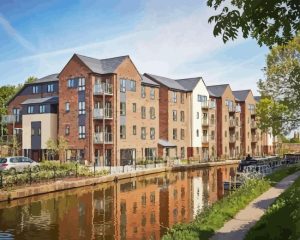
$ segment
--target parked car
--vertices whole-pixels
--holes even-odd
[[[38,163],[27,157],[19,156],[14,156],[12,157],[0,157],[0,170],[5,171],[7,171],[13,173],[18,172],[22,172],[25,168],[30,167],[35,170],[38,170],[39,168],[39,163]]]

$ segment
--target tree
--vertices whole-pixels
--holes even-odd
[[[48,154],[53,158],[58,155],[59,155],[60,160],[61,162],[65,162],[65,151],[68,147],[68,141],[62,136],[60,136],[57,140],[50,138],[46,143],[47,148],[48,150]]]
[[[297,37],[284,46],[275,46],[270,52],[267,57],[266,66],[264,69],[265,79],[258,82],[259,90],[263,98],[267,98],[261,104],[261,112],[260,116],[262,121],[268,119],[273,123],[272,127],[276,127],[275,132],[280,129],[286,133],[300,126],[300,47],[300,36]]]
[[[238,32],[241,31],[244,38],[250,37],[255,38],[260,46],[264,44],[271,48],[276,45],[281,45],[286,44],[296,36],[296,34],[300,29],[300,7],[299,0],[231,0],[230,2],[225,0],[207,0],[207,5],[215,10],[215,11],[221,9],[220,13],[214,16],[211,16],[208,21],[210,23],[214,22],[215,24],[213,33],[215,36],[222,35],[222,38],[225,43],[230,39],[235,40],[238,36]]]
[[[25,82],[25,84],[28,83],[32,83],[36,81],[37,79],[38,78],[34,76],[30,76],[30,78],[29,76]]]

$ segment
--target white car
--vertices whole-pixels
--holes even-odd
[[[14,156],[12,157],[0,157],[0,170],[3,171],[8,171],[12,173],[18,172],[22,172],[25,168],[30,167],[35,170],[38,169],[39,169],[39,163],[38,163],[27,157],[19,156]]]

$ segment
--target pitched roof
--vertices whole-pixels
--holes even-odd
[[[261,96],[254,96],[254,98],[258,103],[261,99]]]
[[[153,81],[149,78],[144,75],[142,75],[142,84],[154,86],[159,87],[159,84]]]
[[[197,78],[192,78],[180,79],[176,79],[176,81],[188,91],[193,91],[194,87],[195,88],[199,81],[203,80],[202,79],[201,77],[195,77]]]
[[[144,76],[145,76],[156,82],[157,82],[171,89],[183,91],[188,91],[185,88],[174,79],[172,79],[164,77],[151,74],[145,73]]]
[[[235,97],[238,101],[245,101],[248,95],[251,91],[252,90],[240,90],[238,91],[233,91],[233,93]]]
[[[54,74],[48,75],[44,77],[38,79],[31,83],[26,83],[29,84],[33,84],[40,83],[51,82],[60,80],[58,78],[58,73],[56,73]]]
[[[32,104],[48,103],[58,103],[58,96],[52,96],[50,97],[40,98],[28,99],[21,103],[21,105]]]
[[[221,97],[226,89],[229,85],[230,84],[221,84],[223,85],[219,85],[207,86],[207,89],[210,95],[216,97]]]
[[[118,67],[125,59],[129,57],[128,55],[124,56],[114,57],[115,58],[99,59],[93,58],[77,54],[75,54],[91,71],[95,73],[102,74],[114,73],[115,71]]]

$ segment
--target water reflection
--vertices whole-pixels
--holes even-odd
[[[117,182],[56,193],[15,201],[10,204],[0,204],[0,239],[59,239],[63,240],[70,239],[159,239],[166,233],[168,227],[176,223],[191,221],[194,216],[206,206],[220,199],[224,194],[223,181],[228,180],[235,172],[237,166],[233,166],[219,167],[187,171],[158,174],[129,180],[124,180]]]

